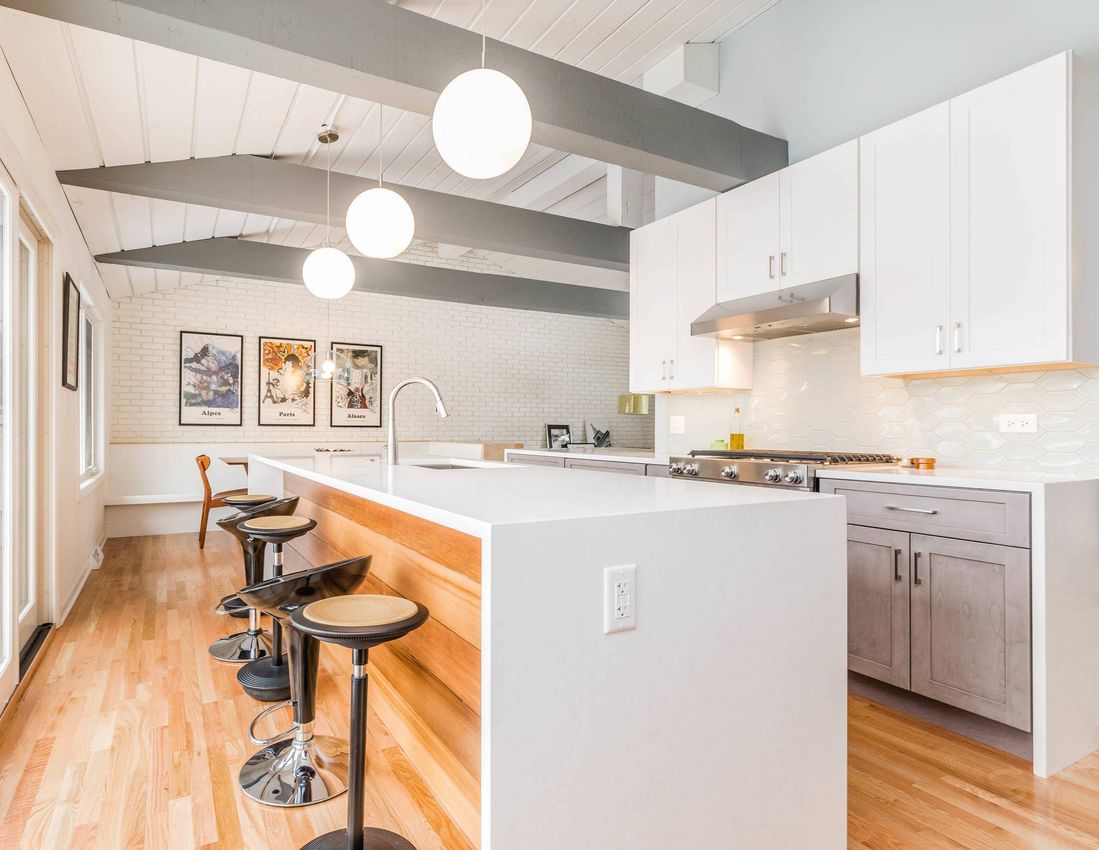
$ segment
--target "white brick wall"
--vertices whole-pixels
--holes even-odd
[[[746,438],[750,447],[882,451],[900,456],[931,455],[947,466],[1012,469],[1099,475],[1099,368],[984,376],[910,380],[862,377],[859,373],[859,329],[755,343],[754,391],[742,394],[678,395],[661,398],[657,413],[658,444],[673,452],[709,446],[711,441],[726,436],[732,408],[739,403],[745,413]],[[1000,434],[998,428],[999,413],[1036,412],[1038,434]],[[686,416],[686,434],[667,434],[669,415]]]
[[[323,348],[332,340],[383,345],[383,396],[400,380],[420,374],[437,382],[452,414],[445,421],[436,418],[427,392],[413,386],[401,394],[399,436],[409,440],[512,440],[541,445],[546,422],[571,424],[575,436],[592,416],[609,423],[616,446],[652,446],[653,416],[617,416],[616,396],[628,389],[628,326],[625,322],[457,304],[356,292],[332,304],[329,330],[328,304],[310,295],[303,287],[279,283],[221,280],[129,298],[113,303],[113,380],[111,441],[119,442],[384,440],[383,428],[329,428],[329,387],[322,384],[317,394],[316,427],[257,426],[258,336],[311,337]],[[181,329],[244,334],[243,427],[178,426],[178,348]],[[409,261],[439,264],[438,258],[412,254]],[[478,258],[462,257],[465,268]]]

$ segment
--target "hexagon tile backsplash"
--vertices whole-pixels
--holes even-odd
[[[711,440],[724,437],[735,405],[745,410],[745,431],[748,447],[879,451],[901,456],[926,455],[936,457],[943,466],[1099,474],[1099,368],[984,376],[925,379],[872,378],[859,376],[859,330],[852,329],[758,343],[755,347],[755,387],[750,393],[667,396],[657,410],[657,446],[673,452],[709,446]],[[1037,434],[999,434],[999,414],[1037,412]],[[667,435],[668,415],[685,415],[688,427],[685,435]]]

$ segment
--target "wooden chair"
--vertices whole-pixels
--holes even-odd
[[[203,486],[203,500],[199,533],[199,548],[204,548],[209,515],[211,508],[226,507],[225,498],[247,493],[247,488],[241,488],[213,493],[207,474],[207,470],[211,463],[211,458],[206,455],[198,455],[196,460]]]

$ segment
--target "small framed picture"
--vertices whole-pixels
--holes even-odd
[[[572,438],[570,425],[559,425],[547,424],[546,429],[547,447],[551,449],[557,449],[566,447],[570,443]]]
[[[243,337],[238,335],[180,331],[179,425],[242,425],[241,370],[243,346]]]
[[[382,361],[382,346],[373,345],[332,342],[331,347],[336,354],[346,358],[348,369],[336,371],[340,377],[332,381],[330,408],[331,427],[381,427]],[[346,374],[347,382],[342,379]]]
[[[63,279],[63,310],[62,349],[62,387],[74,391],[78,390],[78,381],[80,360],[79,343],[80,293],[77,286],[69,274],[65,273]]]
[[[315,400],[312,381],[308,380],[306,373],[315,350],[315,340],[284,338],[259,337],[258,425],[306,425],[311,426],[315,424]]]

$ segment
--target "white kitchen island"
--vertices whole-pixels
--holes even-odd
[[[250,490],[301,496],[298,514],[317,518],[318,528],[298,551],[308,562],[372,553],[371,591],[400,593],[428,605],[433,618],[390,653],[372,652],[371,706],[406,752],[432,793],[476,845],[497,850],[666,850],[683,846],[742,850],[838,850],[846,845],[846,602],[844,501],[830,496],[516,465],[434,470],[417,460],[393,468],[373,459],[326,456],[280,458],[251,456]],[[604,633],[606,568],[636,565],[635,630]]]

